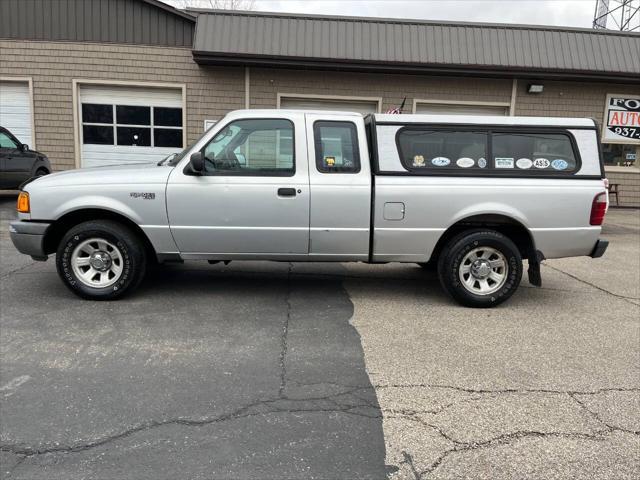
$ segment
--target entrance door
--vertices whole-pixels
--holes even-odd
[[[168,215],[172,234],[184,258],[232,259],[270,256],[287,258],[308,254],[309,234],[309,182],[303,114],[275,115],[270,119],[245,114],[241,117],[232,118],[223,125],[216,125],[200,150],[204,157],[205,169],[201,175],[195,175],[184,161],[172,172],[167,188]]]

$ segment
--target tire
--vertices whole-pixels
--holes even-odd
[[[38,168],[40,169],[37,169],[34,176],[38,177],[42,176],[47,175],[50,173],[47,169],[43,168]]]
[[[57,271],[64,284],[74,293],[83,298],[93,300],[115,300],[134,290],[143,279],[146,269],[146,254],[143,242],[128,228],[117,222],[109,220],[97,220],[82,223],[69,230],[60,243],[57,251],[56,260]]]
[[[469,230],[455,237],[449,242],[440,256],[438,264],[438,273],[441,284],[446,292],[463,306],[479,308],[489,308],[501,304],[513,295],[520,283],[523,270],[522,259],[518,248],[511,240],[500,233],[492,230]]]

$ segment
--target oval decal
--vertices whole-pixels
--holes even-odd
[[[552,168],[556,170],[566,170],[569,166],[568,162],[563,159],[556,159],[551,162],[551,164]]]
[[[521,158],[516,161],[516,166],[520,169],[529,169],[533,166],[533,162],[531,159],[525,158]]]
[[[431,163],[435,166],[436,166],[440,167],[449,165],[451,162],[449,158],[443,157],[436,157],[431,160]]]
[[[541,169],[550,168],[548,167],[552,164],[551,163],[548,159],[544,158],[538,158],[534,160],[533,164],[536,168]]]
[[[483,168],[485,168],[487,166],[487,162],[485,158],[481,157],[478,161],[478,167]]]
[[[467,157],[462,157],[464,158],[460,158],[456,161],[456,165],[462,168],[469,168],[474,166],[476,162],[472,159]]]

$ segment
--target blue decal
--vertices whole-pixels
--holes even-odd
[[[556,159],[551,162],[551,164],[552,168],[556,170],[566,170],[569,166],[568,162],[562,159]]]
[[[451,162],[449,158],[443,157],[437,157],[433,159],[432,159],[431,163],[435,166],[440,166],[438,167],[450,165]]]

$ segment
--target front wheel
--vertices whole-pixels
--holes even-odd
[[[108,220],[84,222],[74,227],[64,236],[57,251],[56,264],[59,276],[71,291],[83,298],[95,300],[110,300],[118,298],[137,287],[144,276],[146,265],[146,256],[144,246],[138,237],[127,228],[119,223]]]
[[[440,256],[438,267],[440,282],[447,293],[464,306],[485,308],[495,306],[507,300],[518,288],[522,275],[522,258],[516,245],[508,238],[494,230],[474,230],[466,232],[452,239]]]

